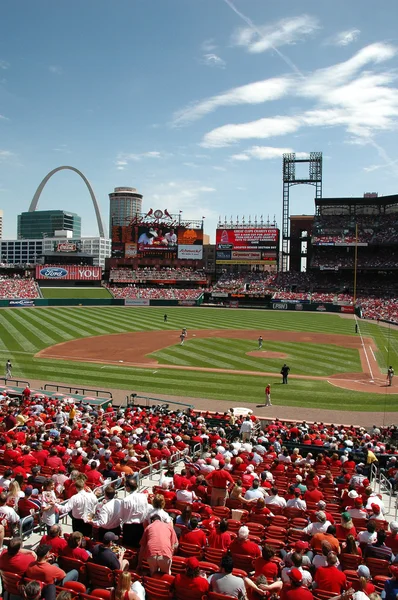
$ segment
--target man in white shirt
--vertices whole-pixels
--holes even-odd
[[[0,495],[0,523],[6,528],[7,524],[14,525],[20,521],[20,517],[12,507],[6,505],[7,499],[7,493],[3,492]]]
[[[101,507],[97,512],[94,519],[92,521],[92,525],[100,528],[99,531],[99,540],[102,541],[105,533],[110,531],[116,535],[120,536],[121,532],[121,501],[115,498],[116,492],[114,486],[108,485],[105,489],[105,500]]]
[[[77,492],[64,504],[57,505],[61,514],[63,514],[71,512],[72,522],[72,531],[79,531],[86,536],[91,537],[92,533],[92,526],[90,520],[95,513],[98,503],[98,499],[92,491],[86,491],[84,488],[84,484],[81,479],[76,479],[75,484]]]
[[[315,535],[317,533],[326,533],[326,531],[331,524],[327,519],[324,511],[319,511],[314,514],[317,520],[309,525],[303,529],[303,532],[311,536]]]
[[[245,492],[244,499],[247,500],[256,500],[260,498],[264,498],[264,496],[266,492],[265,488],[260,488],[259,485],[259,480],[255,479],[252,484],[252,487]]]
[[[304,511],[306,510],[306,502],[301,497],[301,492],[300,488],[295,488],[294,493],[295,497],[294,498],[287,501],[287,507],[290,508],[297,508]]]
[[[137,491],[138,487],[137,481],[133,477],[128,477],[125,483],[125,487],[128,495],[121,501],[121,507],[120,516],[123,529],[123,542],[132,547],[139,547],[140,541],[144,532],[144,523],[147,517],[150,508],[148,504],[147,495]]]
[[[286,500],[282,497],[278,495],[278,491],[277,488],[273,487],[270,491],[270,495],[266,497],[265,498],[264,500],[267,506],[269,507],[272,505],[280,506],[281,508],[285,508],[287,503],[286,504]]]
[[[253,424],[249,416],[248,415],[241,425],[240,429],[240,433],[242,437],[243,442],[251,440],[250,439],[253,428]]]
[[[158,237],[157,236],[156,232],[150,229],[148,232],[143,232],[140,236],[138,240],[138,244],[145,245],[153,245],[154,237]]]
[[[290,561],[292,564],[282,569],[281,578],[284,584],[290,584],[290,578],[288,574],[292,567],[297,568],[301,572],[303,579],[303,583],[307,588],[311,588],[312,582],[312,577],[309,571],[302,568],[302,564],[303,560],[302,554],[298,552],[293,552],[290,557]]]
[[[170,231],[165,234],[165,236],[164,236],[167,241],[169,245],[176,245],[177,243],[177,236],[175,233],[173,228],[171,228]]]
[[[370,545],[376,542],[377,540],[376,527],[377,529],[376,525],[373,521],[375,520],[369,520],[366,524],[366,531],[362,531],[358,533],[357,538],[358,542],[363,545],[367,544]]]

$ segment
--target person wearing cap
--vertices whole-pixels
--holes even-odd
[[[159,570],[162,573],[170,574],[173,555],[178,546],[178,542],[176,534],[171,524],[165,523],[161,521],[159,515],[154,515],[149,526],[145,530],[140,542],[139,563],[140,565],[145,558],[149,566],[151,577]]]
[[[387,535],[386,540],[385,542],[388,547],[390,547],[394,555],[398,554],[398,521],[391,521],[389,524],[389,530],[390,530]]]
[[[382,595],[383,600],[396,600],[398,592],[398,564],[393,564],[390,566],[390,570],[392,577],[386,580],[384,585],[384,589]]]
[[[385,521],[386,519],[382,512],[381,513],[381,508],[379,504],[375,503],[371,503],[370,508],[369,519],[375,519],[380,521],[383,520]]]
[[[365,565],[359,565],[357,569],[357,573],[360,581],[353,581],[352,584],[353,589],[355,589],[355,593],[353,596],[354,600],[367,600],[370,595],[374,593],[376,589],[374,585],[371,581],[371,576],[369,568]]]
[[[202,596],[208,592],[209,588],[209,583],[207,580],[206,576],[201,575],[200,564],[196,557],[189,557],[186,562],[186,569],[185,573],[178,573],[175,578],[174,583],[174,587],[177,595],[183,595],[185,591],[189,592],[189,598],[193,600],[201,600]]]
[[[336,537],[341,540],[346,539],[348,535],[352,535],[356,538],[357,533],[350,514],[348,511],[341,513],[340,518],[340,524],[336,524]]]
[[[254,558],[261,556],[261,551],[258,545],[254,542],[249,539],[249,530],[247,526],[241,526],[238,531],[238,535],[232,543],[229,549],[232,555],[237,554],[242,555],[246,555],[250,556]]]
[[[293,566],[288,572],[289,584],[285,583],[282,592],[282,596],[284,600],[313,600],[313,594],[304,584],[303,574],[301,570]]]
[[[110,531],[106,532],[101,543],[95,545],[92,551],[92,557],[94,562],[99,565],[107,567],[112,570],[127,570],[129,566],[128,561],[124,559],[125,548],[120,549],[122,550],[118,553],[118,557],[112,549],[113,544],[119,540],[119,537]]]
[[[368,514],[366,510],[365,510],[363,506],[363,502],[361,497],[356,497],[354,500],[354,508],[350,508],[346,511],[350,514],[351,518],[360,519],[364,519],[364,520],[368,518]]]
[[[328,528],[331,524],[327,519],[324,511],[318,511],[315,513],[316,521],[311,523],[303,529],[303,532],[308,535],[312,536],[320,532],[325,533]]]
[[[327,566],[323,567],[322,566],[317,569],[314,580],[315,587],[325,591],[341,594],[347,588],[347,579],[345,574],[337,568],[338,560],[337,554],[331,550],[326,557],[327,562]]]
[[[234,487],[235,483],[230,473],[224,469],[225,464],[224,461],[219,461],[219,468],[207,474],[205,479],[212,487],[210,504],[213,506],[225,506],[226,499],[228,491]]]
[[[386,537],[387,537],[386,533],[383,529],[377,530],[377,537],[376,542],[370,545],[367,545],[364,551],[364,557],[368,559],[368,557],[381,559],[386,560],[390,562],[394,560],[394,556],[392,552],[391,548],[387,547],[385,543]]]

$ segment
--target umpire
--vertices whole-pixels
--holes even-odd
[[[290,371],[290,367],[285,363],[282,367],[280,372],[282,376],[282,383],[284,384],[288,384],[288,376]]]

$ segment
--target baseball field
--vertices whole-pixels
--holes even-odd
[[[59,308],[0,309],[0,361],[12,360],[14,378],[62,382],[66,384],[118,389],[148,393],[231,401],[235,404],[263,402],[265,384],[271,383],[273,404],[278,405],[356,411],[396,410],[398,386],[386,387],[386,368],[390,364],[398,366],[398,332],[395,328],[359,321],[361,335],[355,333],[355,320],[334,314],[230,309],[190,308],[65,307]],[[285,361],[291,368],[288,386],[281,384],[280,368]],[[179,333],[184,326],[188,329],[188,337],[183,346],[179,345]],[[259,351],[257,340],[260,334],[264,339],[263,348]],[[169,319],[164,322],[165,312]]]

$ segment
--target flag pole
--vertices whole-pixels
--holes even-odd
[[[358,224],[356,224],[355,235],[355,248],[354,269],[354,280],[353,297],[354,309],[356,305],[357,289],[357,273],[358,251]]]

